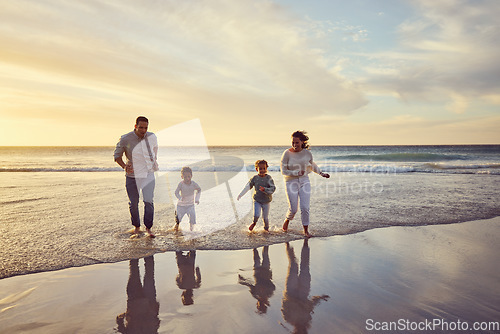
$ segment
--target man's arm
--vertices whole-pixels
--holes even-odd
[[[124,170],[126,167],[126,165],[121,156],[117,158],[115,158],[115,162],[119,163],[117,164],[120,165]]]
[[[126,171],[126,174],[133,174],[134,170],[131,162],[125,163],[122,158],[123,157],[119,157],[114,160]]]
[[[124,151],[125,153],[125,149],[124,145],[122,145],[123,136],[122,136],[116,145],[114,153],[114,160],[124,169],[126,168],[126,164],[123,160],[122,158]]]
[[[114,153],[114,158],[115,162],[126,171],[126,174],[133,174],[134,170],[133,169],[132,163],[130,161],[127,163],[124,162],[122,157],[125,152],[125,145],[121,142],[124,140],[124,136],[122,136],[116,146]]]

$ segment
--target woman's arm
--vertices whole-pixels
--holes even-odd
[[[330,177],[330,175],[321,171],[319,167],[313,160],[312,154],[311,153],[311,158],[310,162],[312,171],[318,174],[323,177],[328,178]]]
[[[300,170],[292,170],[288,168],[290,161],[289,152],[287,149],[283,154],[280,163],[280,168],[282,175],[289,176],[297,176],[301,175],[300,172]]]

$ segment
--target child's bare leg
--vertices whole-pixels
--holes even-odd
[[[262,206],[263,219],[264,223],[264,229],[265,231],[269,231],[269,217],[270,203],[266,203],[266,204]]]
[[[194,207],[194,203],[190,208],[188,213],[190,226],[190,231],[193,231],[196,223],[196,215]]]
[[[249,227],[249,231],[253,231],[254,227],[255,227],[257,222],[260,217],[258,216],[254,216],[253,221],[253,222]]]

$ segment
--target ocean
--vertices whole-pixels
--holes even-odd
[[[403,173],[418,172],[422,173],[485,174],[500,175],[500,145],[440,145],[438,146],[318,146],[311,148],[316,162],[323,170],[330,172],[374,172]],[[0,147],[0,172],[105,172],[122,171],[112,159],[113,147]],[[178,171],[186,164],[191,166],[196,171],[240,171],[244,165],[249,173],[254,171],[254,160],[266,159],[270,166],[269,171],[279,171],[279,160],[286,147],[273,146],[267,147],[227,147],[161,147],[159,154],[161,171]]]
[[[146,256],[159,252],[196,249],[227,250],[254,248],[303,238],[299,215],[291,222],[288,234],[280,230],[287,208],[283,179],[279,171],[279,160],[286,147],[161,147],[159,153],[160,171],[156,174],[154,239],[143,237],[132,239],[127,231],[131,228],[123,170],[113,161],[113,147],[0,147],[0,245],[1,249],[0,278],[23,274],[105,262],[113,262]],[[457,223],[500,216],[500,145],[469,145],[465,146],[312,146],[311,150],[315,160],[322,170],[331,174],[330,180],[311,173],[312,194],[310,231],[316,237],[355,233],[373,228]],[[261,220],[252,234],[246,230],[252,219],[251,194],[247,193],[239,202],[235,199],[255,170],[253,165],[260,158],[269,162],[269,173],[275,181],[277,190],[273,196],[270,215],[271,231],[263,234]],[[195,230],[191,232],[186,221],[181,222],[181,231],[173,231],[175,202],[173,192],[180,181],[180,169],[187,165],[193,169],[193,178],[202,188],[201,203],[196,207],[197,223]]]

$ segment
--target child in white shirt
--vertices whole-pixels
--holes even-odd
[[[199,204],[201,193],[201,188],[196,182],[192,181],[192,172],[191,168],[187,167],[183,167],[181,171],[181,178],[184,180],[179,183],[175,192],[175,195],[178,199],[177,207],[175,215],[176,215],[176,224],[175,229],[177,230],[181,221],[183,217],[187,214],[189,218],[190,228],[191,232],[193,230],[196,223],[196,219],[194,203]]]

